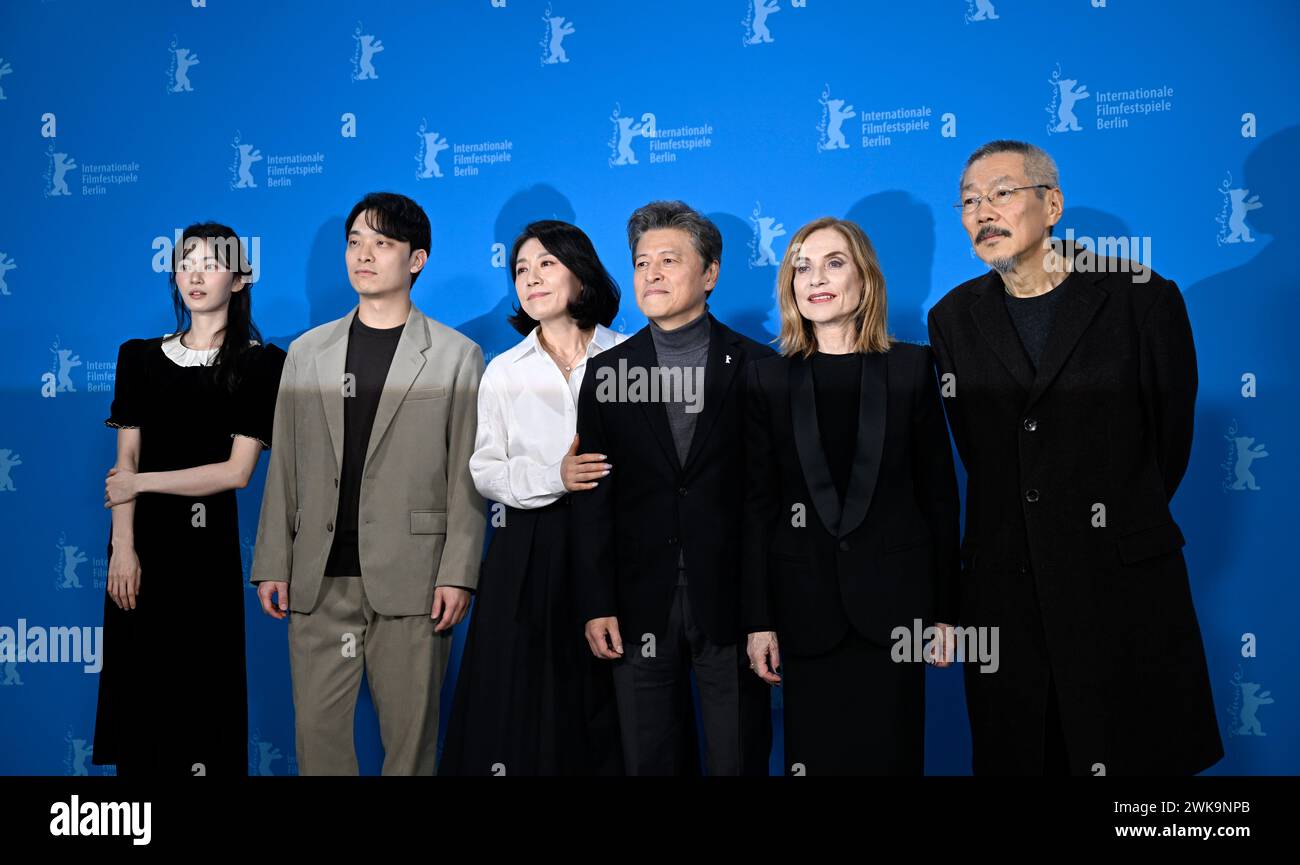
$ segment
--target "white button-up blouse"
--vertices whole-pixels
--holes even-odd
[[[537,326],[518,344],[492,359],[486,368],[479,387],[476,444],[469,465],[476,488],[487,499],[521,509],[538,508],[557,501],[566,492],[561,477],[561,464],[576,432],[577,402],[588,359],[628,338],[598,324],[584,356],[580,358],[566,381],[560,369],[538,342]],[[578,452],[586,452],[580,442]]]

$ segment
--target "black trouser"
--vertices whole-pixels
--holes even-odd
[[[737,643],[722,645],[711,642],[693,619],[686,585],[677,585],[665,632],[655,636],[652,652],[641,634],[623,634],[624,658],[614,662],[614,677],[626,770],[629,775],[676,775],[693,773],[685,761],[695,758],[684,744],[689,738],[688,724],[694,724],[688,676],[693,669],[699,694],[705,745],[705,763],[709,775],[766,774],[771,732],[770,697],[766,686],[749,671],[744,648]]]

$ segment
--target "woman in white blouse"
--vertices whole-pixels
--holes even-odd
[[[616,774],[622,765],[610,669],[594,662],[570,599],[568,492],[591,488],[613,469],[602,454],[583,454],[576,436],[577,400],[588,359],[627,338],[608,329],[619,308],[619,290],[584,231],[568,223],[546,219],[527,225],[510,252],[519,307],[509,321],[525,339],[490,362],[479,386],[476,448],[469,467],[480,494],[499,505],[492,508],[494,532],[479,582],[439,772],[452,775],[525,775]]]

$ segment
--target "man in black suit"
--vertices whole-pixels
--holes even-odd
[[[1197,374],[1191,329],[1180,290],[1148,268],[1064,246],[1050,236],[1064,206],[1056,166],[1044,151],[1024,142],[994,141],[973,152],[962,174],[958,209],[975,250],[992,271],[955,288],[930,311],[929,329],[952,433],[969,477],[959,616],[961,626],[1000,628],[1000,663],[993,674],[967,663],[965,681],[977,774],[1188,774],[1201,771],[1222,757],[1203,648],[1182,553],[1184,539],[1168,506],[1189,463]]]
[[[694,670],[700,698],[708,771],[710,775],[765,774],[770,745],[770,694],[749,670],[739,620],[740,531],[744,497],[743,366],[773,351],[729,329],[707,312],[707,300],[717,281],[722,251],[722,235],[713,223],[681,202],[653,202],[635,211],[628,223],[637,304],[650,323],[626,341],[594,357],[582,383],[577,430],[581,451],[603,454],[613,469],[589,490],[572,495],[576,597],[593,654],[613,662],[625,762],[628,774],[682,774],[689,771],[685,731],[691,722],[689,672]]]

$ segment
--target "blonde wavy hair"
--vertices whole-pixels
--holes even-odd
[[[801,355],[807,358],[817,351],[817,345],[812,323],[799,313],[794,288],[795,266],[804,242],[812,233],[825,228],[834,228],[846,242],[847,250],[863,283],[860,300],[853,317],[856,334],[853,350],[860,353],[873,352],[887,352],[894,341],[887,332],[887,302],[884,276],[872,243],[857,223],[828,216],[807,223],[797,231],[788,245],[777,277],[777,298],[781,324],[778,340],[781,353],[786,356]]]

